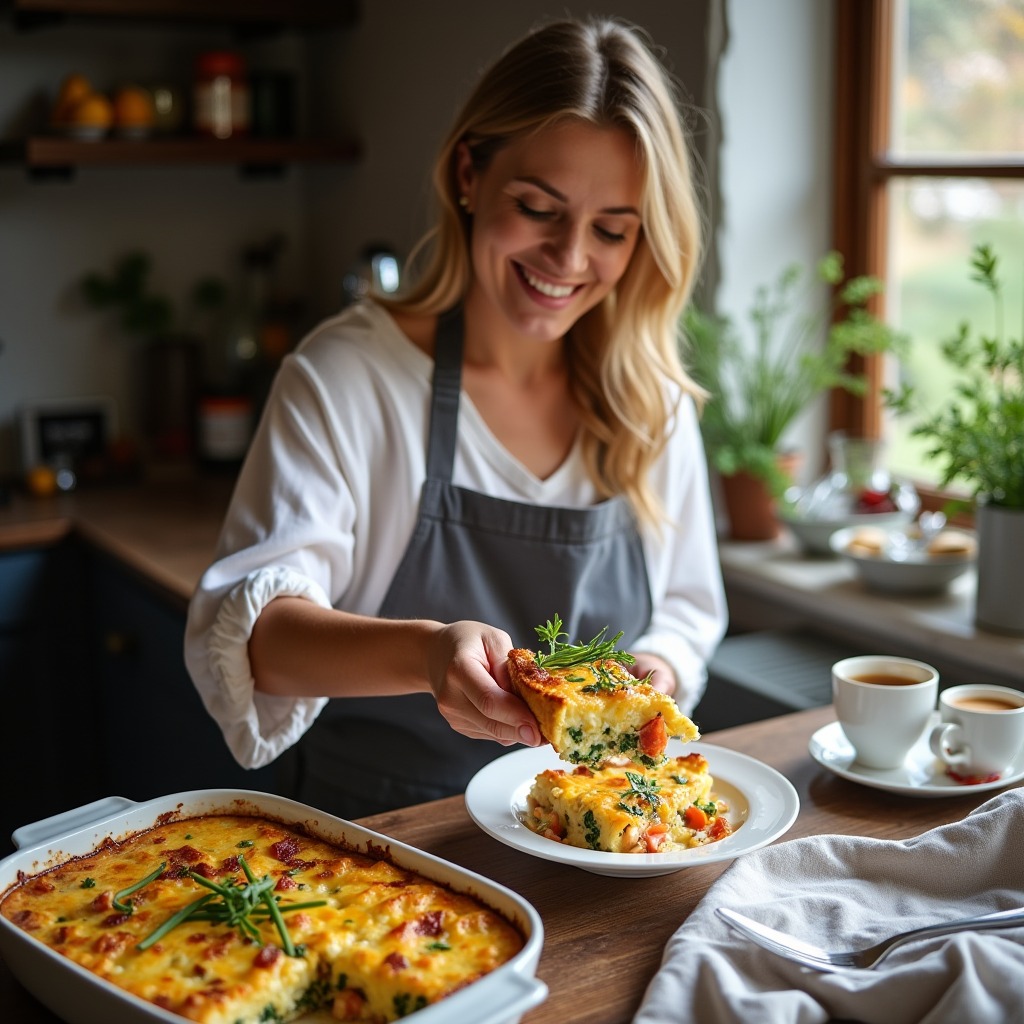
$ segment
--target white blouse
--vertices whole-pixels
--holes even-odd
[[[255,692],[247,644],[260,611],[277,596],[300,596],[326,607],[376,616],[413,531],[425,475],[433,361],[407,338],[383,308],[368,301],[321,324],[282,365],[235,490],[220,537],[214,563],[205,573],[190,604],[185,645],[186,664],[208,711],[218,723],[235,758],[246,768],[265,766],[302,736],[328,701],[324,698],[286,698]],[[726,614],[702,445],[693,404],[686,399],[670,427],[669,442],[652,471],[651,482],[673,523],[641,531],[654,608],[649,630],[629,649],[661,656],[673,667],[677,680],[676,699],[685,713],[691,711],[704,689],[706,663],[724,633]],[[461,397],[453,484],[504,499],[553,506],[586,507],[599,500],[577,443],[559,469],[545,480],[538,479],[500,444],[464,392]]]

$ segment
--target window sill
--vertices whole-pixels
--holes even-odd
[[[980,681],[1000,682],[1019,687],[1024,681],[1024,640],[981,631],[974,624],[975,574],[972,570],[953,582],[945,593],[933,596],[893,597],[868,592],[851,565],[841,560],[803,555],[792,535],[785,533],[776,541],[761,543],[720,542],[719,549],[733,627],[742,630],[809,625],[859,643],[866,651],[920,658],[942,668],[942,663],[978,676]]]

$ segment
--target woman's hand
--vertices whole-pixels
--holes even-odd
[[[638,653],[635,657],[635,663],[631,668],[632,674],[638,678],[643,678],[652,672],[651,685],[657,690],[671,696],[674,692],[677,684],[674,670],[665,660],[655,655],[646,653]]]
[[[533,715],[523,701],[512,692],[506,661],[508,652],[514,646],[507,633],[479,622],[460,621],[441,627],[433,636],[428,651],[428,678],[440,712],[455,730],[471,738],[496,740],[506,746],[519,742],[532,746],[541,744],[540,730]]]

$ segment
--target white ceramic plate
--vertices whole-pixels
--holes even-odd
[[[799,812],[799,798],[792,784],[776,770],[747,755],[706,743],[684,743],[670,739],[667,753],[672,757],[698,752],[706,758],[715,781],[713,792],[731,806],[726,816],[736,831],[721,841],[688,850],[653,854],[620,854],[580,849],[549,840],[533,832],[522,820],[528,811],[527,796],[537,773],[547,769],[570,768],[549,746],[519,750],[499,758],[482,768],[472,779],[464,797],[470,816],[483,830],[506,845],[537,857],[604,875],[627,877],[666,875],[688,867],[731,859],[764,847],[787,832]]]
[[[999,780],[971,785],[960,784],[945,774],[945,765],[930,752],[927,736],[940,719],[939,712],[934,712],[922,736],[908,754],[903,766],[895,769],[873,769],[855,763],[855,753],[837,721],[817,730],[810,739],[809,750],[812,757],[825,768],[844,778],[870,787],[917,797],[954,797],[972,793],[999,789],[1024,779],[1024,750],[1019,753],[1007,772]]]

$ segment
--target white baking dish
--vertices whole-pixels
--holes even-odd
[[[418,1024],[515,1024],[524,1012],[544,1001],[548,987],[534,976],[543,943],[543,924],[537,911],[518,894],[486,878],[383,835],[299,803],[273,795],[241,790],[200,790],[171,795],[140,803],[121,797],[109,797],[18,829],[11,838],[19,850],[0,862],[0,896],[17,883],[19,871],[32,875],[74,857],[88,854],[108,837],[117,841],[163,822],[217,812],[263,815],[288,823],[297,822],[326,840],[378,855],[386,849],[395,864],[479,899],[517,925],[526,938],[526,945],[512,960],[452,996],[415,1013]],[[0,916],[0,951],[16,978],[45,1005],[70,1024],[181,1024],[183,1018],[126,992],[71,961]]]

